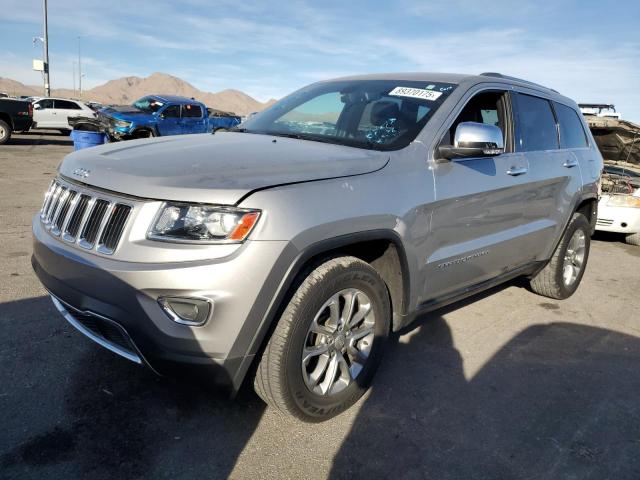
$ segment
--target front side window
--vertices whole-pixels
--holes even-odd
[[[37,105],[39,105],[40,109],[52,109],[54,104],[53,100],[51,99],[44,99],[37,102]]]
[[[187,104],[182,106],[182,117],[189,118],[195,118],[193,117],[201,118],[202,116],[202,110],[200,106],[195,104]]]
[[[526,152],[558,149],[558,136],[555,119],[551,106],[548,100],[538,97],[519,93],[515,95],[517,107],[516,126],[516,151]]]
[[[441,142],[442,145],[453,145],[453,140],[455,137],[455,132],[459,124],[465,122],[470,122],[481,123],[496,126],[500,128],[502,132],[505,145],[505,151],[510,152],[510,131],[507,127],[509,124],[507,106],[507,94],[503,91],[484,91],[477,94],[471,98],[458,115],[445,135]]]
[[[403,148],[413,141],[435,111],[455,88],[455,84],[436,82],[418,81],[370,80],[355,80],[317,83],[295,92],[244,123],[239,130],[251,133],[290,137],[378,150],[393,150]]]
[[[169,105],[162,113],[162,117],[167,118],[180,118],[180,106],[178,105]]]
[[[588,146],[587,138],[582,123],[575,110],[567,106],[554,102],[554,106],[558,120],[560,131],[560,144],[561,148],[579,148]]]

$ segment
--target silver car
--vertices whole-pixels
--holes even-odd
[[[295,92],[229,132],[133,141],[74,152],[65,158],[33,223],[34,246],[33,267],[62,315],[86,336],[119,355],[161,373],[200,369],[210,381],[237,390],[246,379],[269,405],[305,421],[322,421],[347,409],[365,392],[380,362],[387,338],[422,314],[518,276],[529,277],[532,291],[559,300],[574,294],[585,271],[595,219],[602,159],[575,103],[551,89],[500,74],[464,75],[419,73],[349,77],[316,83]]]

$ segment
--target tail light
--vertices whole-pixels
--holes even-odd
[[[33,115],[33,104],[30,102],[29,101],[28,108],[28,114],[31,118]]]

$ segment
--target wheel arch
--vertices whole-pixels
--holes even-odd
[[[14,128],[13,122],[11,117],[9,114],[2,112],[0,114],[0,120],[1,120],[8,124],[11,129],[13,130]]]
[[[233,385],[235,392],[240,388],[250,369],[256,366],[281,314],[307,272],[328,259],[338,256],[347,255],[362,259],[371,265],[380,275],[385,282],[390,296],[392,312],[392,329],[396,331],[403,326],[403,316],[407,313],[410,297],[410,276],[406,253],[399,234],[392,230],[375,230],[348,234],[318,241],[297,252],[286,273],[276,288],[270,294],[271,301],[266,311],[260,312],[262,318],[248,351],[242,352],[243,358],[233,377]],[[276,279],[267,279],[267,283]]]

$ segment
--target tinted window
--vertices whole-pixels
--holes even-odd
[[[166,118],[180,118],[180,106],[178,105],[172,105],[168,107],[162,112],[162,116]]]
[[[55,109],[72,109],[77,110],[81,109],[78,105],[73,102],[69,101],[61,100],[56,100],[54,101],[55,105]]]
[[[558,149],[558,139],[555,118],[552,111],[550,103],[546,100],[541,98],[523,94],[517,94],[517,108],[518,112],[516,126],[516,151],[530,151]]]
[[[182,106],[182,116],[185,117],[194,117],[201,118],[202,116],[202,110],[200,106],[198,105],[191,104],[187,104]]]
[[[45,100],[41,100],[38,102],[35,103],[40,106],[41,109],[52,109],[53,107],[53,100],[49,99],[43,99]]]
[[[555,103],[554,104],[560,128],[560,142],[561,148],[572,148],[587,147],[588,145],[587,138],[582,124],[576,112],[571,108],[561,104]]]

